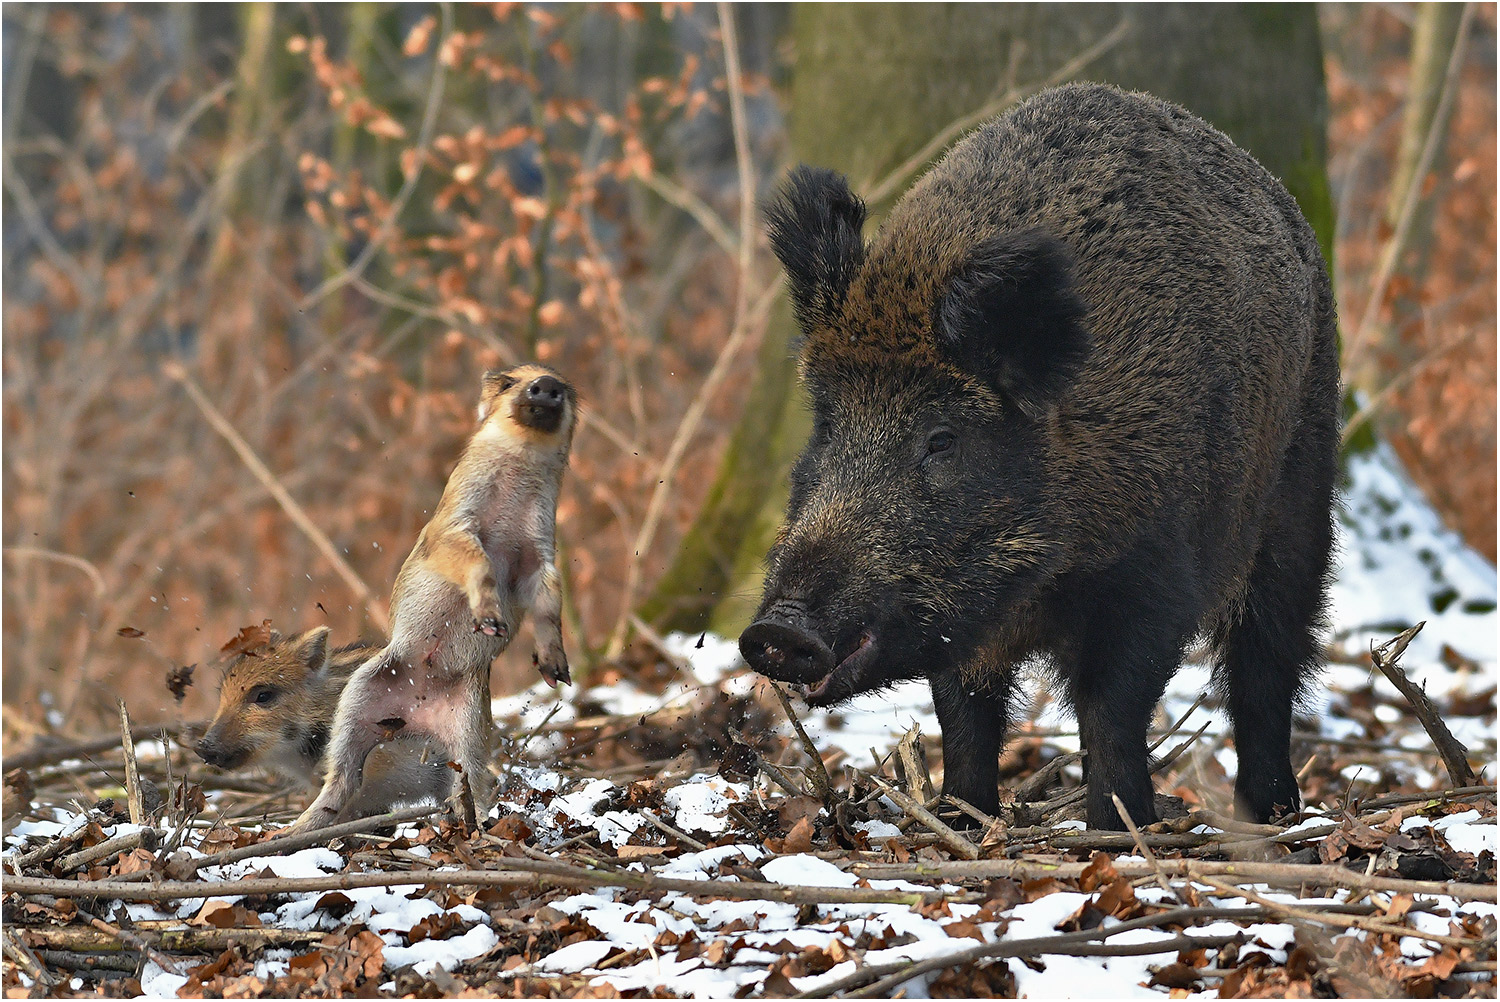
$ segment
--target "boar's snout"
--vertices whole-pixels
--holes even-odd
[[[806,624],[806,616],[800,609],[778,605],[751,624],[742,634],[739,641],[740,650],[747,663],[757,671],[772,678],[792,683],[812,683],[827,676],[833,668],[836,660],[832,649]]]

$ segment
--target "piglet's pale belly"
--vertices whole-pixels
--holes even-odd
[[[398,661],[378,671],[367,691],[370,702],[365,713],[368,720],[382,723],[392,736],[416,732],[430,735],[443,745],[444,754],[452,755],[459,744],[467,717],[467,691],[471,683],[465,674]]]
[[[508,646],[508,641],[476,631],[472,612],[462,591],[444,578],[424,573],[411,583],[400,607],[393,610],[392,650],[400,660],[412,663],[427,661],[435,668],[460,674],[467,670],[479,670],[487,667]]]

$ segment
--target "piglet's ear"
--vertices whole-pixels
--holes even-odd
[[[836,313],[865,254],[862,231],[867,213],[863,201],[852,193],[845,178],[832,170],[801,165],[793,170],[775,200],[765,210],[771,247],[786,271],[796,319],[804,334],[829,321]]]
[[[1088,310],[1073,287],[1071,255],[1062,243],[1039,231],[1002,233],[977,245],[952,279],[934,309],[934,327],[940,348],[961,368],[985,380],[1029,417],[1041,418],[1080,369],[1089,350],[1090,339],[1084,320]]]
[[[323,668],[327,661],[327,642],[331,629],[325,625],[304,632],[293,638],[291,642],[295,657],[311,672],[315,672]]]

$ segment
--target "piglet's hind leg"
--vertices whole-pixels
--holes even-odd
[[[404,725],[400,687],[406,676],[400,665],[383,652],[378,658],[366,663],[352,675],[339,701],[326,760],[325,784],[316,799],[290,827],[289,832],[311,830],[331,825],[361,782],[365,760],[372,748]]]

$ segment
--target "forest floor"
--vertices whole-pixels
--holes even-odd
[[[1204,667],[1192,656],[1171,684],[1155,737],[1161,822],[1131,834],[1087,830],[1079,818],[1082,779],[1073,724],[1037,683],[1002,764],[1006,803],[1000,815],[955,832],[963,807],[934,796],[939,728],[920,684],[861,699],[837,711],[801,711],[801,736],[773,692],[721,638],[672,636],[561,696],[542,686],[498,703],[502,805],[476,827],[431,805],[400,811],[383,833],[262,841],[293,816],[303,794],[208,770],[177,745],[138,737],[132,756],[144,795],[127,796],[123,749],[54,749],[7,760],[3,985],[8,996],[315,996],[707,997],[940,996],[1494,996],[1496,989],[1495,572],[1447,531],[1385,452],[1353,460],[1332,609],[1331,666],[1310,700],[1293,743],[1306,810],[1282,824],[1256,827],[1231,819],[1233,752]],[[1370,647],[1423,620],[1427,624],[1396,661],[1431,699],[1446,730],[1422,716],[1373,664]],[[1443,760],[1444,732],[1467,748],[1467,763]],[[148,816],[130,824],[132,801]]]

